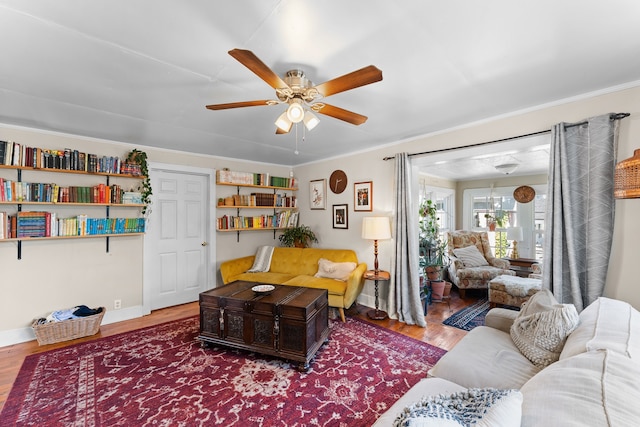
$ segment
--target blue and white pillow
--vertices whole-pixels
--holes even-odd
[[[505,427],[520,426],[522,410],[522,395],[518,390],[512,389],[504,390],[492,388],[472,388],[465,391],[447,395],[441,395],[425,397],[418,402],[404,409],[394,422],[393,427],[429,427],[433,426],[446,427],[450,426],[497,427]]]

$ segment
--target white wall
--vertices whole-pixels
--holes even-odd
[[[106,253],[105,238],[22,242],[22,260],[17,260],[17,244],[13,242],[0,242],[0,345],[23,340],[33,319],[46,315],[54,310],[85,304],[92,307],[104,306],[108,309],[103,323],[140,316],[142,312],[143,278],[143,237],[128,236],[110,238],[110,252]],[[219,169],[227,167],[233,170],[269,172],[273,175],[288,176],[288,167],[189,154],[175,151],[151,149],[131,144],[111,142],[0,125],[0,140],[12,140],[28,146],[56,149],[70,148],[101,155],[125,156],[131,149],[137,148],[146,152],[151,162]],[[242,232],[238,243],[235,233],[216,233],[216,276],[220,262],[255,252],[256,245],[275,244],[272,232]],[[95,176],[24,171],[22,180],[34,182],[54,182],[67,185],[96,185]],[[80,213],[77,207],[57,207],[69,216],[82,213],[104,216],[104,208],[91,207]],[[111,207],[111,216],[137,216],[138,211]],[[14,180],[17,176],[15,170],[0,168],[0,176]],[[122,300],[122,310],[113,310],[113,302],[116,298]],[[231,211],[227,210],[213,213],[212,220]],[[15,210],[15,206],[0,206],[3,211]],[[220,189],[215,192],[222,194],[229,188]]]
[[[413,153],[485,142],[544,130],[559,122],[578,122],[590,117],[613,112],[629,112],[632,116],[620,121],[618,160],[632,157],[634,149],[640,147],[640,86],[573,100],[476,124],[445,132],[387,146],[370,152],[347,156],[296,168],[296,174],[300,179],[302,188],[311,179],[328,178],[333,169],[344,169],[351,183],[343,195],[329,194],[329,206],[338,203],[349,203],[349,230],[331,230],[331,211],[301,211],[301,217],[304,223],[313,227],[321,236],[321,246],[347,246],[355,249],[359,257],[371,266],[373,261],[373,250],[371,244],[361,239],[359,229],[362,217],[371,213],[353,213],[353,181],[374,180],[374,213],[389,214],[392,208],[394,166],[392,161],[383,161],[382,158],[400,152]],[[638,281],[635,267],[640,239],[640,200],[618,200],[616,204],[616,224],[605,296],[625,300],[640,309],[640,293],[636,291]],[[380,246],[380,268],[389,269],[392,255],[392,241],[385,241]],[[367,283],[359,301],[372,305],[373,285]],[[308,189],[302,201],[303,210],[308,204]],[[383,306],[386,306],[386,295],[382,295]],[[309,137],[308,144],[314,143],[313,138]],[[535,176],[536,183],[540,182],[540,176]]]
[[[631,157],[640,140],[640,88],[636,87],[516,114],[450,131],[389,145],[369,152],[346,156],[294,168],[294,172],[300,183],[299,200],[301,222],[312,227],[320,237],[319,247],[353,248],[361,260],[373,266],[373,245],[361,238],[361,221],[367,215],[392,215],[394,162],[381,160],[398,152],[414,152],[473,144],[544,130],[559,122],[577,122],[589,117],[612,112],[628,112],[632,115],[620,122],[619,160]],[[15,243],[0,243],[0,335],[10,335],[14,330],[28,327],[32,318],[44,315],[52,310],[82,303],[92,306],[111,306],[116,296],[123,298],[123,310],[140,307],[142,295],[142,239],[133,237],[112,239],[111,253],[105,254],[103,240],[23,242],[23,260],[17,261]],[[289,167],[260,164],[139,147],[130,145],[0,126],[0,140],[15,140],[28,145],[51,148],[76,148],[82,151],[121,156],[133,148],[143,148],[151,161],[214,168],[228,167],[233,170],[257,170],[288,176]],[[640,309],[640,294],[636,290],[638,280],[635,267],[640,236],[640,200],[618,200],[616,204],[616,223],[611,261],[605,295],[627,301]],[[216,233],[217,266],[221,261],[254,253],[257,246],[278,243],[270,232],[244,232],[237,243],[233,233]],[[309,210],[309,180],[327,178],[335,168],[347,172],[349,183],[344,193],[336,195],[328,191],[327,210]],[[353,182],[373,181],[373,212],[354,212]],[[332,204],[349,204],[349,229],[332,229]],[[390,270],[394,240],[380,242],[379,252],[380,268]],[[359,300],[371,306],[373,298],[373,286],[368,282]],[[309,136],[308,144],[322,143]],[[382,293],[383,306],[386,306],[386,294]]]

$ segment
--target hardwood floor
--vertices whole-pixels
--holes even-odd
[[[41,346],[36,341],[32,341],[0,348],[0,410],[3,406],[25,358],[29,355],[114,335],[171,321],[199,314],[199,302],[194,302],[186,304],[154,311],[150,315],[139,318],[101,326],[98,334],[91,336],[65,342]],[[451,293],[450,309],[446,302],[429,304],[427,318],[427,328],[413,326],[394,320],[370,321],[365,313],[370,309],[364,306],[355,306],[348,310],[347,315],[367,320],[389,329],[447,350],[451,349],[467,333],[459,329],[442,325],[442,321],[455,312],[475,302],[487,293],[481,291],[477,294],[468,291],[465,300],[460,299],[454,289]]]

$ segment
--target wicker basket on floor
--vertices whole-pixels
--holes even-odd
[[[33,322],[32,327],[35,333],[39,345],[43,345],[66,341],[96,334],[99,330],[106,308],[103,306],[101,312],[94,315],[56,322],[50,322],[38,325],[37,320]]]

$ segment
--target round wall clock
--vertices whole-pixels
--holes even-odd
[[[522,203],[526,203],[530,202],[534,199],[535,195],[535,191],[532,187],[524,185],[519,187],[515,189],[513,194],[516,201]]]
[[[345,172],[341,170],[334,170],[330,176],[329,182],[330,190],[336,194],[340,194],[346,189],[347,183],[347,177]]]

